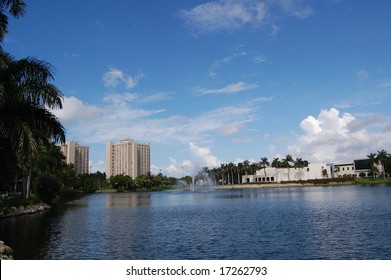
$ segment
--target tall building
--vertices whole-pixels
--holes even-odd
[[[74,141],[67,141],[66,143],[61,145],[60,148],[66,159],[66,163],[68,164],[72,164],[74,165],[76,170],[78,174],[88,173],[89,171],[89,147],[87,146],[82,146],[78,143]]]
[[[110,141],[107,142],[106,147],[106,174],[108,178],[112,176],[123,174],[135,178],[140,175],[147,174],[150,170],[150,144],[138,144],[131,140],[126,139],[124,140],[120,140],[119,144],[114,144]]]

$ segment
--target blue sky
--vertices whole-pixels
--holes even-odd
[[[314,162],[340,162],[363,157],[380,149],[391,151],[391,43],[391,1],[333,0],[316,1],[304,0],[276,0],[158,1],[145,0],[77,1],[27,0],[27,13],[23,18],[10,20],[9,33],[6,38],[4,48],[16,58],[30,56],[49,61],[55,68],[55,83],[65,95],[63,110],[55,112],[67,129],[67,138],[89,146],[92,171],[105,170],[105,143],[109,140],[115,142],[123,138],[129,138],[141,143],[150,142],[152,171],[171,176],[190,174],[199,166],[219,166],[222,162],[259,161],[261,157],[283,157],[287,154]]]

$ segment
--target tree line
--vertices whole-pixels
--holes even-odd
[[[0,2],[0,187],[8,186],[17,178],[23,178],[24,192],[25,196],[29,197],[33,171],[41,146],[49,147],[53,143],[65,143],[65,129],[55,115],[51,113],[49,109],[62,108],[63,94],[52,82],[54,78],[52,65],[42,60],[30,57],[16,59],[3,49],[4,36],[8,33],[8,15],[18,18],[25,14],[26,4],[21,0],[5,0]]]
[[[377,153],[370,153],[367,157],[369,161],[372,175],[375,177],[375,174],[379,172],[377,165],[379,165],[382,167],[382,171],[381,176],[384,177],[389,177],[391,174],[391,155],[387,151],[383,149],[384,150],[377,151]]]
[[[255,162],[251,163],[247,160],[236,164],[231,162],[222,164],[218,167],[213,168],[203,167],[199,174],[197,174],[195,178],[203,176],[200,174],[208,174],[209,178],[214,178],[217,184],[240,184],[242,176],[247,175],[254,175],[259,170],[263,170],[266,178],[266,167],[283,168],[287,168],[289,177],[289,171],[291,168],[300,169],[307,167],[310,162],[302,158],[298,158],[294,159],[291,155],[287,154],[283,159],[275,158],[271,161],[266,157],[261,157],[259,162]],[[380,176],[385,177],[389,177],[391,174],[391,154],[384,150],[378,150],[377,153],[372,153],[367,156],[370,166],[370,170],[369,174],[374,177],[379,172],[378,165],[382,167]],[[339,171],[337,166],[334,172],[338,173]],[[322,174],[325,176],[328,174]]]
[[[289,169],[294,168],[303,168],[308,166],[309,161],[299,158],[294,159],[291,155],[287,154],[283,159],[275,158],[271,161],[266,157],[261,157],[259,162],[251,162],[247,160],[240,162],[236,164],[232,162],[228,163],[224,163],[217,167],[213,168],[203,167],[201,173],[208,174],[210,178],[214,178],[217,184],[240,184],[242,176],[247,175],[253,175],[258,170],[263,170],[266,176],[266,167],[284,168],[288,169],[288,175],[289,173]],[[196,177],[201,175],[196,174]]]

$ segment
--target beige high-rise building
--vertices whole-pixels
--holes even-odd
[[[138,144],[131,140],[127,139],[121,140],[118,144],[114,144],[110,141],[107,142],[106,147],[106,174],[107,178],[113,176],[122,174],[127,175],[133,178],[133,179],[140,175],[147,174],[150,170],[150,144]]]
[[[75,166],[76,172],[80,174],[87,173],[89,172],[89,147],[87,146],[82,146],[78,143],[74,141],[67,141],[66,143],[61,145],[60,148],[66,159],[66,163],[68,164],[72,164]]]

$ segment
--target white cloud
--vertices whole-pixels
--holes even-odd
[[[263,63],[268,62],[268,59],[259,53],[258,52],[250,51],[243,50],[244,46],[242,45],[238,45],[240,46],[235,47],[232,52],[228,55],[214,61],[211,65],[209,69],[209,77],[211,78],[215,78],[219,73],[220,68],[226,67],[226,66],[235,62],[236,61],[243,60],[247,59],[247,63],[252,63],[259,64]]]
[[[239,46],[239,47],[235,49],[233,53],[220,59],[213,62],[209,70],[209,75],[212,79],[213,78],[218,74],[217,70],[222,66],[228,64],[233,61],[239,58],[243,57],[247,57],[249,54],[248,52],[240,50],[240,48],[243,46]]]
[[[272,27],[271,36],[275,37],[280,29],[273,21],[284,16],[291,16],[302,19],[309,17],[315,13],[310,6],[304,4],[305,0],[276,0],[272,1],[250,0],[217,0],[201,4],[189,10],[182,10],[181,15],[190,27],[194,29],[196,33],[200,34],[211,33],[221,31],[227,31],[231,32],[246,27],[251,27],[262,26],[270,23]]]
[[[209,94],[231,94],[256,88],[259,87],[255,84],[249,84],[242,82],[237,82],[239,83],[231,84],[219,89],[214,89],[198,88],[197,91],[198,92],[204,95]]]
[[[368,72],[364,70],[359,70],[361,71],[357,71],[355,75],[356,75],[356,77],[360,80],[365,80],[369,78],[369,76]]]
[[[124,80],[124,73],[120,70],[113,68],[109,68],[109,70],[103,75],[102,79],[106,87],[113,87],[117,86],[120,82]]]
[[[71,96],[72,97],[65,97],[63,101],[63,109],[53,109],[52,112],[65,123],[73,122],[81,119],[85,120],[89,120],[94,118],[98,116],[103,109],[99,107],[94,105],[89,105],[85,104],[80,100],[75,97]]]
[[[170,162],[168,166],[162,169],[170,176],[175,177],[182,177],[188,175],[192,175],[194,167],[193,163],[189,160],[184,160],[180,163],[174,158],[170,157],[169,160]],[[160,173],[161,168],[155,168],[155,170],[158,169]]]
[[[284,12],[292,16],[299,18],[306,18],[314,14],[314,12],[312,8],[308,6],[301,4],[306,1],[300,0],[280,0],[276,2],[282,7],[282,8]]]
[[[202,166],[212,167],[216,167],[220,165],[222,163],[218,159],[211,151],[209,147],[205,147],[199,146],[192,142],[190,142],[189,145],[190,150],[192,155],[199,159]]]
[[[112,88],[116,87],[121,84],[125,85],[126,88],[131,89],[135,87],[136,87],[140,80],[145,75],[141,72],[137,73],[134,77],[127,75],[121,70],[111,67],[109,67],[109,70],[103,75],[102,80],[105,86]]]
[[[131,102],[135,101],[138,99],[138,95],[135,93],[111,93],[113,94],[106,95],[103,100],[106,102],[118,103]]]
[[[151,103],[169,99],[170,98],[169,94],[162,92],[154,93],[149,95],[145,95],[137,93],[126,92],[124,93],[111,93],[105,96],[103,99],[105,102],[110,103],[119,104],[132,102],[130,103]]]
[[[266,6],[264,2],[251,0],[244,1],[224,0],[204,3],[197,6],[190,10],[183,10],[182,15],[189,25],[195,29],[197,33],[206,33],[218,31],[229,31],[238,29],[243,26],[248,25],[258,25],[264,22],[267,14],[266,11]]]
[[[391,149],[391,132],[386,130],[386,127],[390,125],[391,119],[389,116],[376,115],[372,114],[358,114],[342,113],[334,108],[327,110],[322,110],[317,117],[309,116],[301,122],[300,127],[303,133],[297,138],[297,144],[288,146],[288,152],[310,160],[310,162],[328,162],[349,161],[359,158],[366,157],[366,155],[379,149],[383,149],[387,150]]]
[[[148,109],[143,109],[140,105],[146,104],[142,102],[122,102],[122,100],[133,100],[138,98],[131,94],[123,95],[110,95],[104,98],[104,105],[96,106],[89,105],[74,97],[65,97],[63,104],[63,109],[53,111],[65,125],[68,131],[72,131],[72,137],[77,137],[87,143],[103,143],[108,140],[117,140],[124,137],[131,137],[136,140],[159,143],[175,142],[186,143],[193,141],[202,141],[210,138],[211,133],[222,133],[228,135],[238,132],[244,124],[254,120],[254,113],[257,109],[256,106],[249,106],[245,103],[232,106],[223,107],[208,111],[202,112],[196,116],[190,117],[179,115],[167,115],[168,113],[164,108]]]
[[[220,133],[224,135],[231,135],[236,134],[242,127],[243,129],[244,124],[241,122],[234,122],[225,126],[220,129]]]
[[[251,142],[253,140],[248,138],[246,139],[242,139],[236,138],[231,141],[235,144],[244,145],[245,145]]]
[[[275,39],[276,38],[278,33],[279,33],[281,28],[275,24],[273,24],[272,23],[271,30],[270,34],[271,38]]]
[[[102,160],[95,161],[89,160],[89,171],[90,173],[94,173],[98,171],[103,173],[104,172],[106,171],[106,166],[104,161]]]
[[[66,58],[80,58],[80,55],[76,53],[63,53],[63,56]]]

